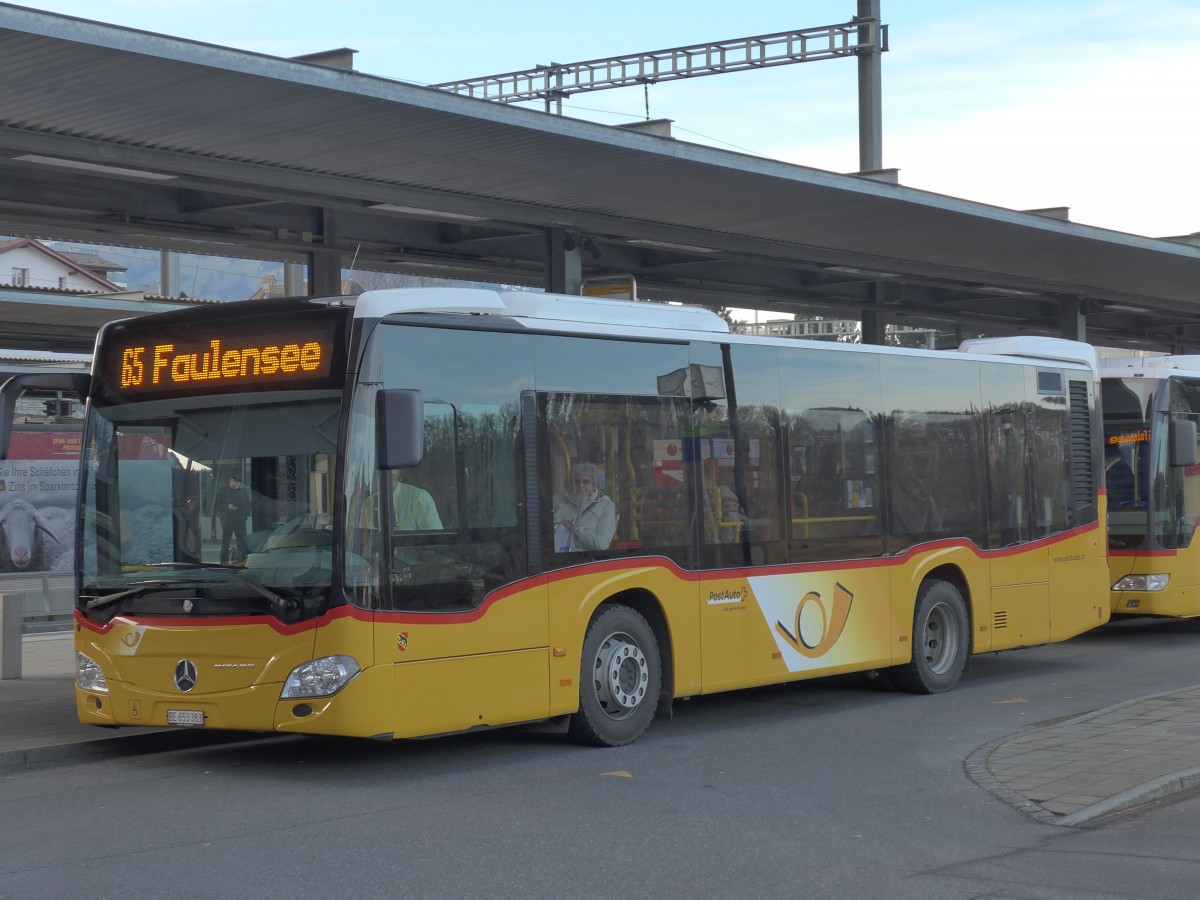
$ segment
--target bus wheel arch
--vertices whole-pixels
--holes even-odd
[[[915,603],[911,637],[912,657],[908,663],[893,667],[889,673],[894,684],[902,690],[912,693],[937,693],[950,690],[957,685],[971,651],[972,632],[969,596],[962,573],[954,566],[944,566],[927,573],[919,586]]]
[[[570,718],[568,733],[576,742],[597,746],[621,746],[637,739],[649,725],[660,706],[669,705],[670,649],[665,618],[655,598],[646,591],[630,590],[610,597],[596,608],[590,619],[582,641],[580,673],[580,707]]]

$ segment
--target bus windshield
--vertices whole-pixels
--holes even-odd
[[[1148,531],[1148,509],[1151,490],[1152,454],[1150,406],[1157,382],[1127,378],[1106,378],[1103,382],[1105,470],[1105,479],[1108,495],[1110,545],[1117,549],[1140,547],[1146,540]]]
[[[80,522],[81,608],[106,612],[180,613],[181,588],[187,596],[189,615],[231,615],[261,610],[265,601],[288,597],[293,619],[317,612],[328,604],[332,564],[332,471],[338,433],[339,393],[326,392],[186,398],[90,408],[85,431]]]

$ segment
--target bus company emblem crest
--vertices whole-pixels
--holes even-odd
[[[407,652],[409,640],[408,632],[401,632],[397,634],[397,649],[401,652]]]
[[[841,636],[847,622],[854,595],[840,583],[836,583],[831,608],[827,610],[819,592],[811,591],[801,598],[796,607],[794,626],[790,629],[777,619],[775,629],[791,648],[804,657],[811,659],[819,658],[829,651]]]
[[[190,691],[195,687],[197,679],[197,668],[191,660],[185,659],[178,662],[174,671],[174,683],[181,692],[186,693]]]

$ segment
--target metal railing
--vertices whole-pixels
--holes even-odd
[[[22,632],[28,634],[70,629],[75,601],[74,575],[68,571],[24,574],[0,574],[0,595],[22,597]]]

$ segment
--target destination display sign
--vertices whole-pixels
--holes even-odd
[[[1109,435],[1106,440],[1107,444],[1111,446],[1118,446],[1127,444],[1148,443],[1150,438],[1149,429],[1142,429],[1133,432]]]
[[[285,321],[249,320],[231,317],[200,320],[174,328],[154,328],[148,319],[145,326],[106,335],[101,350],[104,393],[125,399],[193,394],[290,389],[330,384],[337,371],[335,363],[341,356],[335,324],[328,316],[301,316],[303,328]]]

